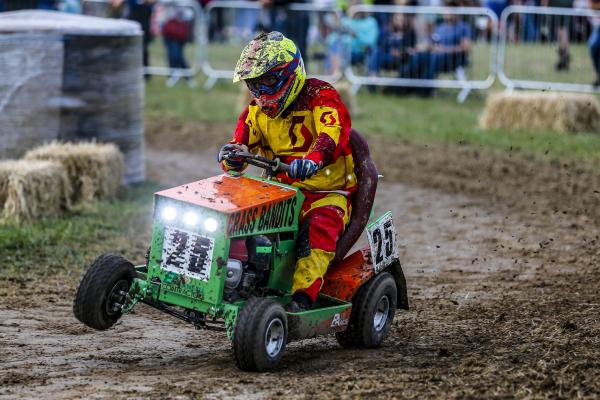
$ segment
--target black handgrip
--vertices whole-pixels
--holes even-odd
[[[290,166],[278,160],[278,158],[274,160],[258,155],[253,154],[248,152],[232,152],[224,155],[225,160],[231,157],[235,159],[235,161],[240,161],[240,160],[257,167],[276,172],[289,172]]]

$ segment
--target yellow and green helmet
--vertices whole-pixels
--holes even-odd
[[[280,115],[295,99],[303,87],[306,77],[303,61],[299,50],[292,40],[285,37],[282,33],[274,31],[267,33],[262,33],[252,40],[243,50],[235,68],[233,82],[244,81],[255,98],[262,111],[269,117],[274,118]]]

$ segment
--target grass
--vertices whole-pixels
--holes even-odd
[[[567,134],[550,131],[524,131],[486,130],[478,128],[478,119],[484,107],[484,100],[480,93],[473,93],[464,104],[457,103],[454,90],[441,91],[435,98],[402,97],[390,95],[372,94],[365,91],[359,92],[358,101],[360,113],[353,117],[353,126],[366,134],[379,134],[420,144],[469,144],[502,151],[520,150],[526,153],[571,159],[592,159],[596,160],[600,158],[600,133]],[[146,110],[148,118],[162,118],[166,116],[187,121],[202,122],[219,122],[233,127],[237,119],[235,109],[239,88],[228,82],[220,81],[210,92],[203,89],[190,89],[183,84],[169,89],[165,88],[163,78],[155,78],[147,86],[147,105]]]
[[[220,80],[211,91],[206,91],[200,87],[193,89],[188,88],[183,81],[171,88],[166,88],[164,77],[153,77],[146,86],[145,109],[146,117],[157,119],[168,117],[175,118],[185,121],[216,122],[229,122],[234,123],[237,118],[234,111],[238,94],[238,87]],[[205,78],[199,77],[199,82],[203,82]]]
[[[536,155],[547,155],[573,159],[598,159],[600,155],[600,133],[567,134],[550,131],[526,131],[486,130],[478,128],[478,119],[484,107],[483,100],[473,95],[463,104],[457,104],[454,98],[446,92],[434,99],[427,99],[411,97],[406,98],[365,94],[358,96],[362,111],[358,118],[354,118],[354,125],[364,132],[381,134],[404,139],[421,144],[429,144],[444,143],[482,146],[495,150],[508,151],[519,150]]]
[[[450,143],[483,146],[494,150],[511,151],[519,149],[527,153],[572,159],[600,159],[600,134],[596,132],[583,133],[575,135],[563,134],[550,131],[511,131],[501,130],[491,131],[478,128],[478,119],[484,107],[484,99],[480,92],[472,94],[466,103],[458,104],[454,97],[457,92],[452,90],[443,90],[434,99],[388,96],[361,91],[358,96],[360,114],[353,118],[353,125],[367,134],[380,134],[421,144]],[[233,127],[237,118],[235,111],[239,88],[222,79],[210,92],[202,89],[190,90],[182,85],[166,90],[161,78],[152,81],[147,87],[147,114],[149,118],[173,117],[187,121],[224,123]],[[548,42],[534,45],[528,43],[508,44],[505,59],[505,70],[509,78],[525,80],[544,80],[558,82],[589,83],[594,75],[593,67],[585,43],[571,43],[570,49],[572,62],[570,72],[558,72],[553,69],[557,58],[556,43]],[[232,69],[243,44],[220,44],[210,43],[207,50],[207,59],[214,68]],[[491,46],[484,42],[474,43],[471,55],[471,63],[467,73],[470,79],[483,80],[488,76],[490,68]],[[491,90],[503,90],[502,86],[498,79]],[[532,53],[537,62],[530,62]],[[199,81],[206,79],[201,75]]]
[[[138,261],[143,256],[148,240],[151,215],[152,194],[157,187],[152,184],[145,184],[137,187],[127,188],[116,200],[98,202],[78,208],[62,217],[45,218],[29,224],[16,225],[14,224],[0,225],[0,256],[3,261],[0,270],[0,280],[14,281],[33,275],[49,275],[68,270],[79,270],[103,252],[114,251]]]
[[[595,78],[595,73],[587,45],[583,44],[572,43],[569,48],[569,52],[571,56],[571,62],[569,71],[556,71],[555,66],[557,59],[557,45],[550,43],[543,45],[537,45],[524,43],[518,46],[512,45],[507,47],[505,59],[505,71],[508,77],[515,80],[525,80],[555,82],[577,84],[591,84]],[[536,62],[530,62],[533,58]]]

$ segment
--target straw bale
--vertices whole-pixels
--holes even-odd
[[[488,96],[485,108],[480,120],[480,127],[488,129],[515,129],[552,130],[562,132],[600,132],[600,105],[593,95],[583,94],[536,92],[503,92]]]
[[[124,160],[116,145],[112,144],[84,143],[61,143],[55,142],[31,150],[25,154],[25,159],[53,160],[61,163],[65,169],[73,189],[72,196],[73,203],[109,198],[114,196],[122,180],[124,169]]]
[[[25,160],[10,160],[0,162],[0,221],[4,222],[11,221],[19,222],[24,221],[29,221],[36,218],[58,214],[62,210],[70,208],[71,187],[65,170],[60,163],[53,161]]]

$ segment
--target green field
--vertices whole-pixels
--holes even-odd
[[[156,185],[148,183],[121,191],[116,200],[98,202],[79,207],[60,217],[45,218],[29,224],[0,224],[0,254],[3,260],[0,270],[0,298],[9,297],[25,287],[35,285],[38,280],[48,281],[60,275],[62,282],[72,285],[77,280],[84,265],[106,251],[112,251],[124,255],[134,261],[142,262],[147,244],[147,237],[152,216],[152,193],[158,189]]]
[[[554,67],[557,61],[557,48],[555,44],[540,45],[526,44],[517,45],[509,45],[506,50],[505,63],[505,71],[507,76],[514,80],[524,80],[541,81],[576,84],[591,84],[595,79],[595,74],[587,45],[579,43],[571,44],[569,50],[571,57],[571,63],[569,71],[556,71]]]
[[[474,91],[463,105],[455,101],[456,90],[440,90],[434,99],[373,94],[361,89],[357,98],[359,113],[353,117],[353,125],[367,134],[378,134],[405,139],[419,143],[448,143],[481,145],[500,150],[512,150],[519,149],[525,152],[553,157],[598,159],[600,151],[600,134],[591,132],[574,135],[557,133],[549,131],[488,131],[478,128],[478,119],[483,109],[486,94],[504,89],[498,78],[492,88],[483,92]],[[166,115],[185,121],[235,123],[236,115],[233,111],[236,106],[239,89],[226,80],[222,80],[212,89],[207,91],[199,88],[193,90],[180,86],[165,91],[161,78],[152,81],[147,87],[147,118],[160,118]],[[571,43],[571,69],[567,72],[558,72],[553,68],[556,61],[556,43],[535,44],[520,43],[507,45],[505,60],[506,75],[512,79],[541,80],[586,84],[593,80],[594,73],[586,45],[582,43]],[[471,61],[467,73],[470,80],[484,81],[490,73],[490,62],[493,51],[488,43],[480,41],[474,44],[471,54]],[[206,58],[213,68],[233,69],[243,43],[227,44],[211,44],[207,47]],[[164,59],[162,43],[158,38],[154,43],[151,51],[153,60]],[[321,71],[321,65],[315,61],[306,66],[308,70]],[[193,59],[194,47],[188,45],[189,59]],[[197,80],[201,83],[207,78],[200,73]],[[446,74],[443,78],[453,79],[452,74]],[[536,62],[531,63],[532,55]]]
[[[596,159],[600,158],[600,133],[565,134],[548,131],[491,131],[478,128],[478,120],[484,106],[484,93],[473,93],[463,105],[456,102],[456,90],[445,90],[440,92],[433,98],[404,97],[360,91],[357,97],[359,113],[353,117],[353,126],[367,134],[380,134],[395,139],[402,139],[424,144],[439,143],[482,145],[492,149],[507,150],[521,150],[526,153],[554,157]],[[222,122],[233,126],[237,118],[235,111],[239,88],[229,82],[221,81],[211,90],[207,91],[201,88],[191,89],[182,84],[172,88],[166,89],[162,78],[156,78],[147,85],[146,118],[157,119],[168,117],[185,121],[208,122]],[[199,77],[200,83],[204,79]]]

